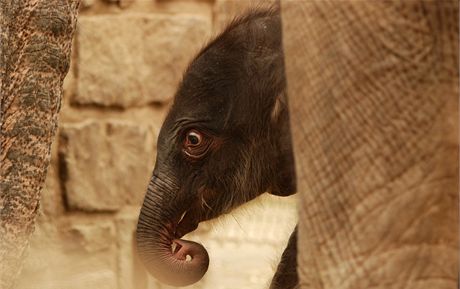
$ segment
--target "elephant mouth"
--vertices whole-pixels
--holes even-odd
[[[176,238],[180,239],[181,238],[185,235],[197,229],[200,220],[193,216],[195,215],[193,211],[189,210],[183,212],[179,219],[175,222],[176,226],[175,227],[173,236]]]
[[[177,221],[172,235],[174,238],[171,242],[171,252],[174,257],[179,260],[190,261],[192,257],[192,253],[191,252],[187,241],[180,239],[185,235],[195,230],[198,226],[199,222],[191,217],[186,210]]]
[[[200,222],[206,221],[217,217],[215,212],[209,205],[206,201],[213,192],[202,188],[199,192],[200,197],[196,198],[192,203],[192,205],[181,214],[173,221],[174,227],[173,236],[176,238],[181,238],[185,235],[197,229]]]

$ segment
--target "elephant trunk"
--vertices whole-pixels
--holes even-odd
[[[183,208],[183,201],[178,200],[178,191],[177,182],[165,177],[159,177],[154,175],[150,182],[139,217],[136,234],[137,247],[141,259],[147,269],[155,278],[164,283],[175,286],[186,286],[194,283],[200,280],[207,271],[209,263],[209,257],[205,248],[200,244],[194,242],[178,239],[182,236],[176,232],[178,224],[180,223],[185,211]]]

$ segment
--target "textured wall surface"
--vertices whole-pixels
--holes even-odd
[[[71,69],[64,83],[65,95],[59,122],[59,132],[54,142],[51,164],[42,198],[38,223],[32,239],[28,257],[18,289],[47,288],[72,289],[77,288],[138,289],[171,288],[160,284],[146,274],[136,257],[133,244],[133,237],[139,210],[154,162],[156,150],[155,145],[158,132],[178,82],[188,62],[201,47],[234,16],[257,1],[203,0],[106,0],[83,0],[73,47]],[[228,216],[201,225],[189,239],[201,242],[208,249],[211,259],[210,268],[204,279],[190,288],[237,289],[266,288],[296,221],[295,199],[263,196]]]

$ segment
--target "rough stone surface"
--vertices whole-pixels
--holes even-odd
[[[67,204],[70,209],[77,209],[90,211],[99,210],[115,210],[128,204],[140,205],[143,198],[152,169],[155,150],[152,134],[148,127],[125,121],[109,121],[103,122],[91,120],[76,124],[67,124],[62,126],[62,130],[60,134],[62,162],[65,178],[64,182]]]
[[[45,186],[42,191],[40,207],[40,213],[41,213],[48,217],[52,217],[60,215],[65,213],[64,201],[63,198],[59,176],[58,151],[58,136],[56,136],[52,146],[51,155],[51,162],[47,174],[45,182]]]
[[[124,107],[135,106],[153,102],[164,102],[172,97],[176,89],[179,79],[187,64],[207,39],[210,31],[210,20],[204,16],[182,15],[171,15],[131,14],[129,15],[91,16],[80,18],[77,32],[78,46],[78,79],[77,94],[73,99],[73,103]]]
[[[52,224],[40,222],[34,235],[31,244],[30,253],[21,276],[17,289],[46,289],[63,288],[70,289],[85,288],[112,289],[117,288],[116,277],[116,239],[114,223],[106,218],[86,218],[82,216],[73,216],[64,218]]]
[[[122,8],[126,8],[133,4],[136,1],[134,0],[119,0],[118,5]]]
[[[92,8],[90,7],[94,5],[95,0],[81,0],[80,9],[87,9]]]

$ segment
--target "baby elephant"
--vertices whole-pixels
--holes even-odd
[[[199,223],[221,215],[265,192],[282,196],[292,195],[296,190],[294,166],[290,135],[281,34],[281,23],[278,9],[253,10],[232,22],[221,34],[202,49],[188,67],[175,95],[174,101],[159,134],[156,164],[140,214],[137,229],[137,245],[140,256],[148,271],[161,282],[176,286],[185,286],[200,280],[207,271],[209,259],[206,249],[200,244],[180,239],[186,234],[196,229]],[[270,288],[294,288],[297,282],[294,232]]]

